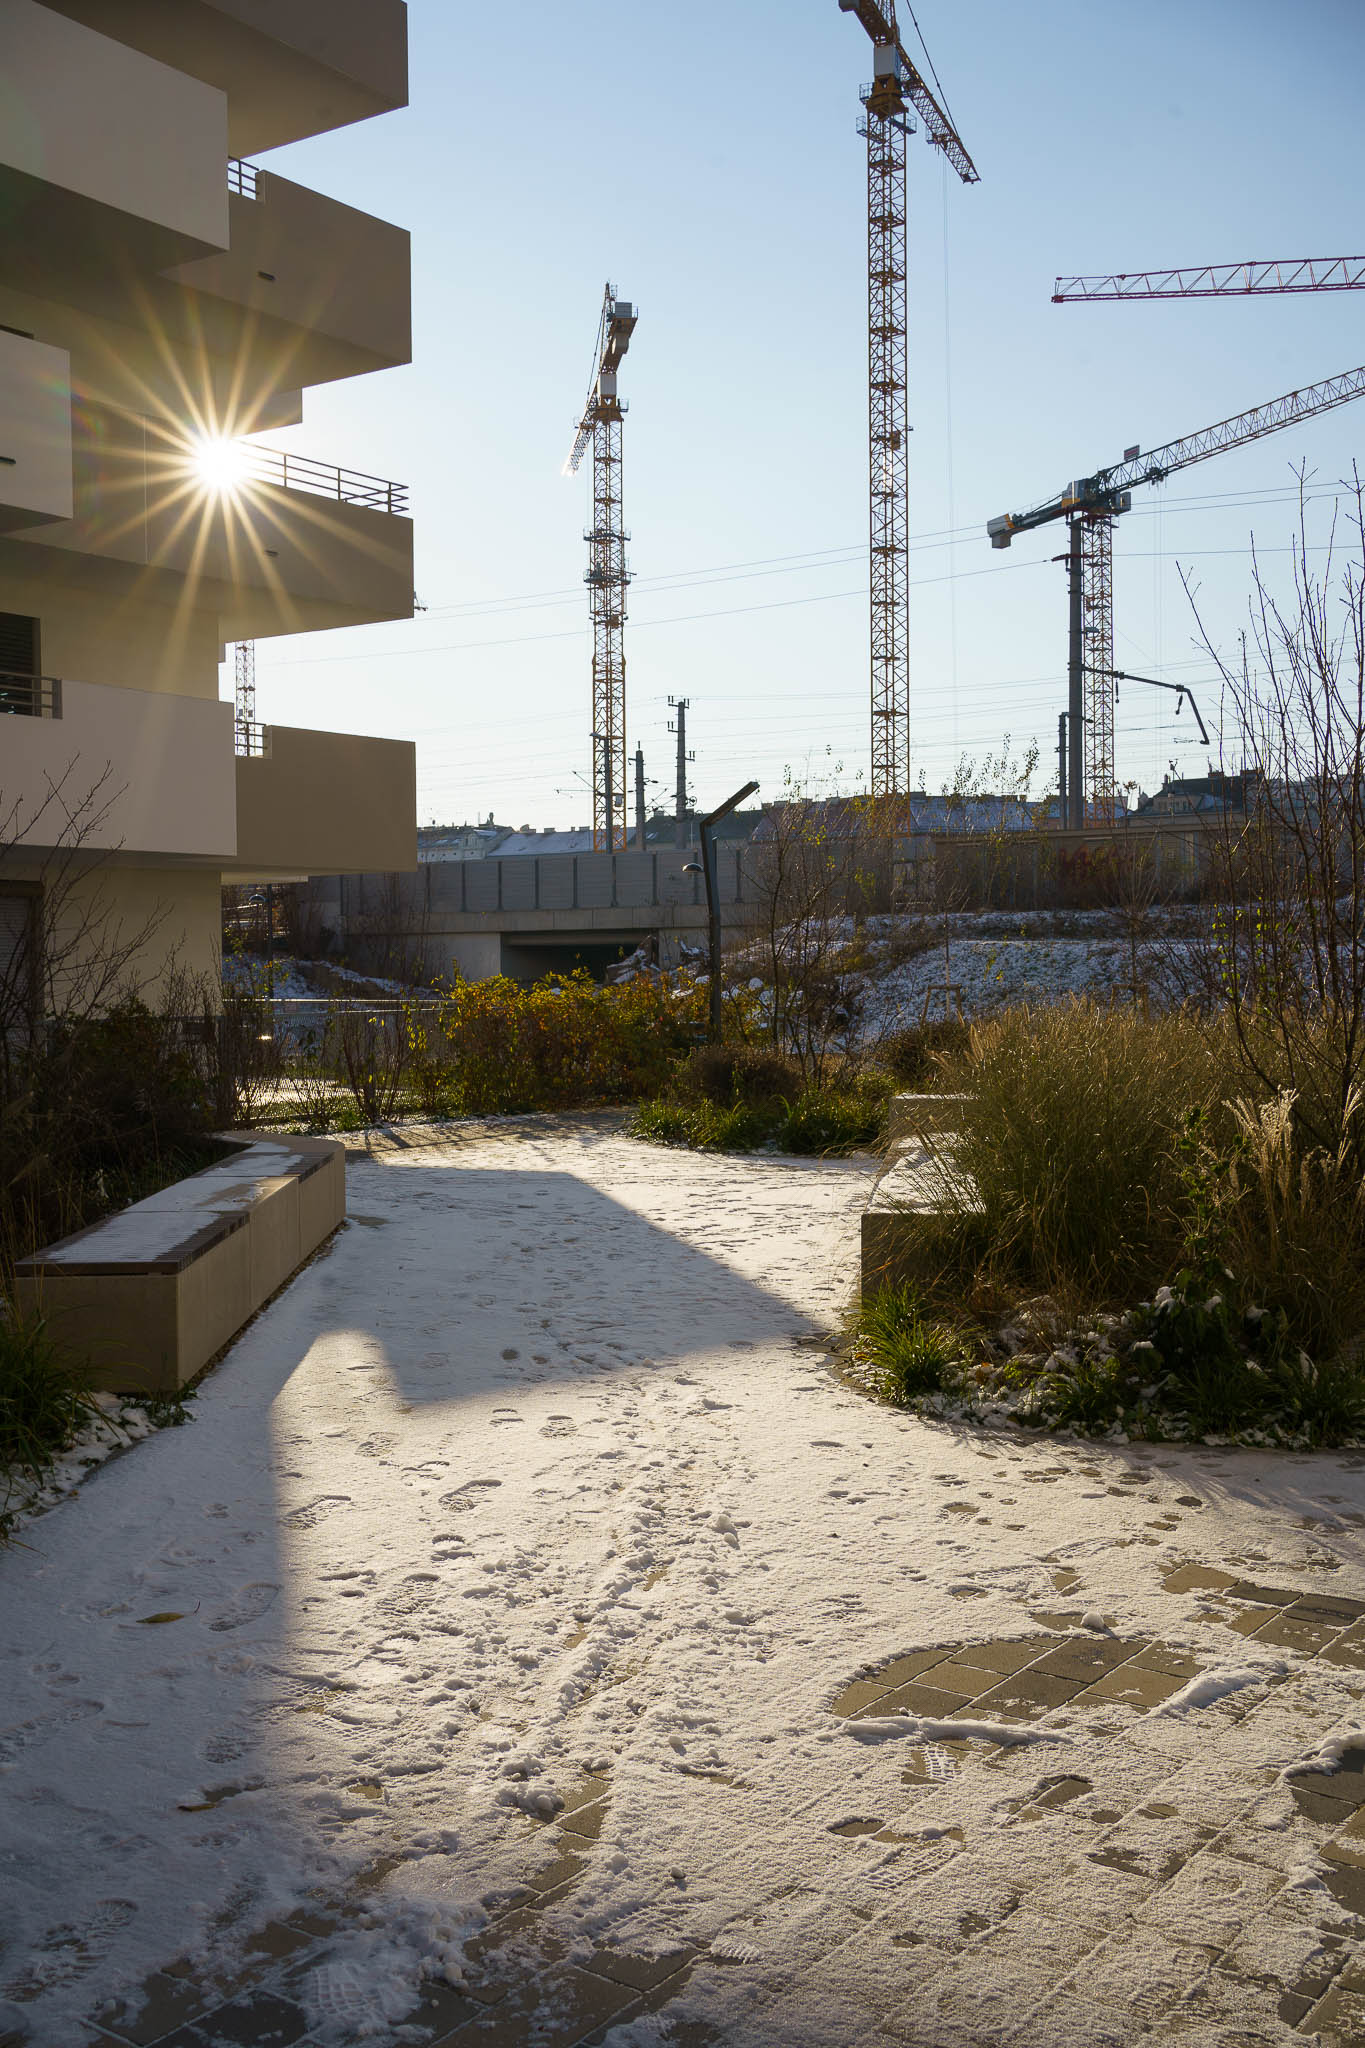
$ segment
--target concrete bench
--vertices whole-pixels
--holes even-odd
[[[227,1158],[39,1252],[16,1267],[16,1301],[21,1313],[42,1315],[62,1355],[97,1388],[121,1392],[175,1392],[213,1358],[345,1218],[345,1148],[336,1141],[290,1137],[224,1140],[231,1149]]]

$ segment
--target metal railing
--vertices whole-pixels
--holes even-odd
[[[246,480],[365,506],[391,514],[408,513],[408,486],[331,465],[291,452],[245,445],[241,447],[242,475]]]
[[[271,729],[269,725],[261,722],[239,718],[234,721],[234,753],[236,757],[251,758],[266,758],[271,754]]]
[[[0,715],[13,714],[58,719],[62,716],[62,679],[28,673],[0,671]]]
[[[229,193],[251,200],[257,199],[258,167],[246,160],[230,157],[227,162],[227,182]]]

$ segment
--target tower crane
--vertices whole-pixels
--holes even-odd
[[[1365,289],[1365,258],[1305,258],[1203,266],[1101,276],[1058,277],[1054,284],[1052,303],[1148,299],[1197,298]]]
[[[593,846],[611,852],[618,844],[616,813],[621,812],[619,844],[626,840],[626,773],[624,629],[629,572],[626,561],[622,495],[622,421],[627,407],[618,394],[618,373],[639,317],[631,303],[618,298],[609,281],[604,290],[593,368],[585,404],[565,470],[575,474],[590,444],[592,449],[592,515],[585,537],[588,544],[587,584],[593,633],[592,686]]]
[[[1112,533],[1115,518],[1131,509],[1133,485],[1158,483],[1192,464],[1259,439],[1365,395],[1365,366],[1288,394],[1147,453],[1130,447],[1120,462],[1069,483],[1058,495],[1028,510],[990,519],[986,530],[994,548],[1008,548],[1016,535],[1064,518],[1069,527],[1068,568],[1070,615],[1068,678],[1068,825],[1076,830],[1085,824],[1087,796],[1094,816],[1111,820],[1115,801],[1113,710]]]
[[[860,92],[865,112],[858,129],[867,142],[870,572],[871,645],[871,791],[874,797],[895,795],[910,788],[908,600],[908,492],[906,178],[906,142],[918,113],[931,146],[940,149],[964,183],[978,182],[978,173],[949,116],[899,42],[894,0],[839,0],[840,11],[855,13],[873,44],[873,81]]]

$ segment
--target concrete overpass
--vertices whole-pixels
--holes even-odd
[[[326,934],[353,965],[379,975],[419,959],[431,975],[457,971],[469,980],[505,974],[526,982],[579,964],[599,972],[655,934],[662,964],[676,964],[680,944],[705,945],[706,907],[703,877],[682,871],[701,857],[694,848],[430,862],[413,872],[309,879],[304,915],[312,939]],[[740,921],[755,892],[745,890],[750,847],[737,841],[716,846],[720,898],[727,923]]]

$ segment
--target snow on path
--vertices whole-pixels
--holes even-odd
[[[380,1895],[397,1955],[453,1956],[486,1894],[513,1885],[550,1846],[524,1815],[549,1812],[588,1768],[610,1774],[610,1812],[577,1891],[558,1911],[571,1938],[625,1936],[637,1951],[712,1937],[785,1892],[794,1948],[849,1918],[828,1830],[853,1814],[894,1810],[906,1743],[858,1743],[828,1706],[860,1669],[911,1649],[1029,1632],[1061,1566],[1119,1631],[1151,1631],[1227,1662],[1228,1636],[1159,1589],[1159,1568],[1190,1558],[1243,1560],[1289,1584],[1362,1594],[1362,1460],[1080,1445],[947,1429],[874,1407],[831,1379],[812,1340],[835,1325],[851,1290],[869,1163],[713,1158],[636,1145],[609,1118],[525,1119],[423,1134],[349,1169],[349,1226],[250,1329],[201,1389],[192,1420],[113,1462],[0,1556],[0,2017],[27,2026],[37,2048],[67,2048],[98,2001],[182,1954],[220,1960],[255,1929],[390,1852],[406,1857]],[[715,1969],[693,1983],[699,2012],[735,1999]],[[1324,1726],[1350,1702],[1323,1699]]]

